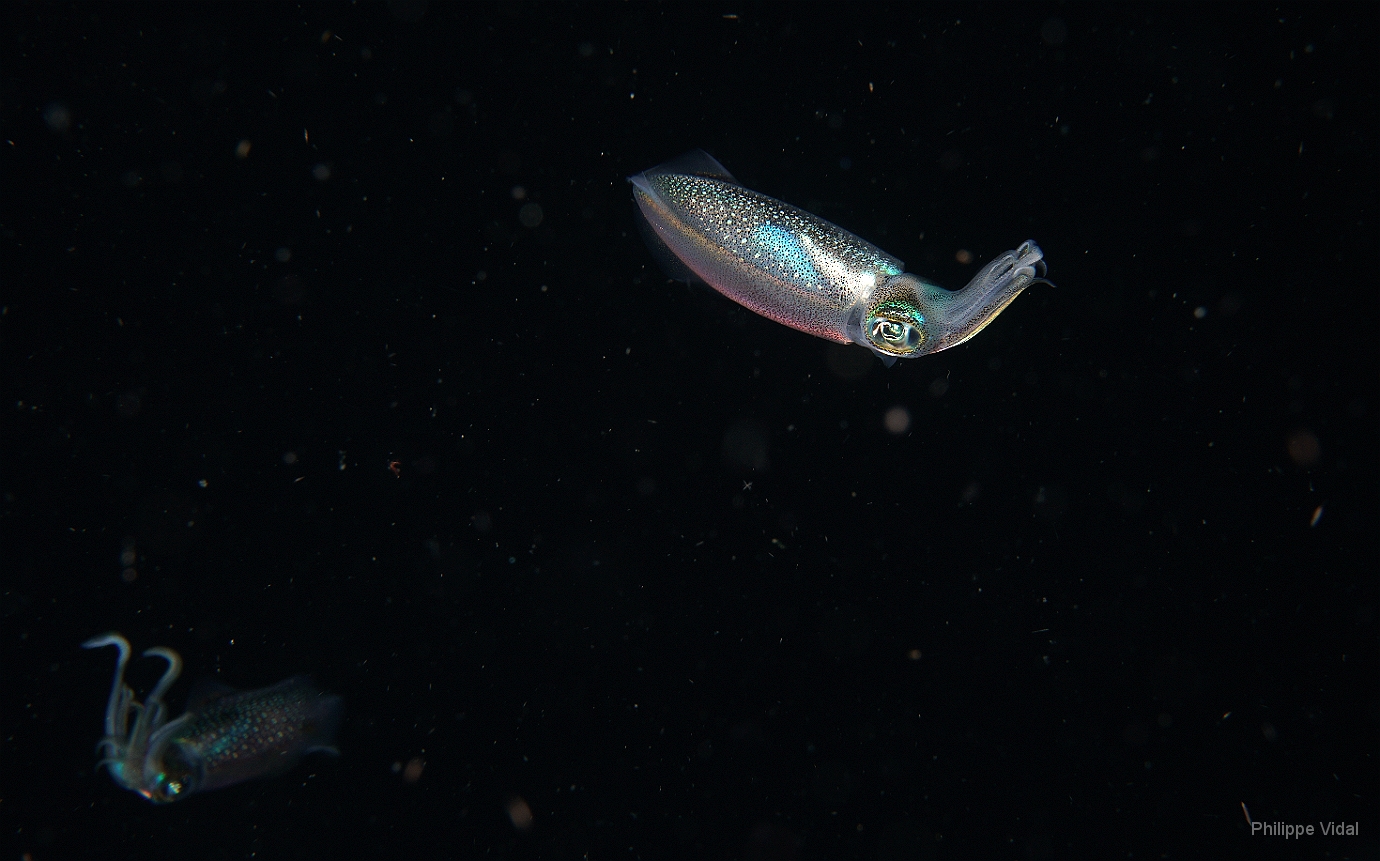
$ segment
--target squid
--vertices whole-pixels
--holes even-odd
[[[1028,285],[1046,282],[1043,253],[1033,240],[995,257],[960,291],[948,291],[905,271],[902,261],[848,231],[789,204],[743,187],[718,161],[700,149],[679,158],[630,177],[645,239],[669,275],[679,280],[702,281],[739,304],[778,323],[834,342],[858,344],[871,350],[889,367],[898,359],[923,356],[963,344],[991,323]]]
[[[264,688],[241,692],[214,682],[204,682],[194,689],[185,714],[172,719],[163,698],[182,672],[182,659],[176,651],[165,647],[147,649],[143,656],[162,658],[168,667],[142,704],[123,678],[131,653],[130,642],[116,632],[89,639],[82,645],[89,649],[114,646],[119,652],[105,717],[105,733],[97,748],[104,766],[117,784],[157,804],[174,802],[199,793],[285,772],[310,752],[339,753],[332,743],[341,715],[341,698],[318,690],[307,677],[298,676]]]

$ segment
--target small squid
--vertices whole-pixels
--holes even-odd
[[[295,677],[262,689],[241,692],[210,681],[193,690],[185,715],[170,720],[163,698],[181,673],[182,661],[177,652],[164,647],[150,648],[142,654],[163,659],[168,664],[163,676],[141,704],[123,678],[132,651],[129,642],[117,632],[86,640],[84,648],[117,647],[118,658],[105,718],[105,734],[97,748],[102,757],[98,765],[106,767],[117,784],[155,803],[168,803],[198,793],[284,772],[310,751],[337,752],[331,743],[340,719],[341,699],[318,690],[306,677]]]
[[[981,332],[1026,286],[1043,281],[1043,251],[1031,240],[991,260],[962,291],[948,291],[904,271],[904,263],[848,231],[793,206],[741,186],[723,166],[705,152],[698,150],[629,178],[649,245],[671,277],[681,280],[701,280],[744,307],[789,327],[833,341],[867,346],[889,366],[899,358],[919,357],[961,344]]]

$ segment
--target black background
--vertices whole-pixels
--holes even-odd
[[[3,15],[3,772],[4,857],[257,858],[350,857],[1373,857],[1377,849],[1375,135],[1374,6],[719,5],[12,5]],[[627,176],[702,146],[752,188],[815,211],[907,261],[908,270],[957,289],[991,256],[1035,238],[1058,287],[1032,287],[968,345],[892,368],[746,313],[709,290],[666,281],[638,238]],[[189,671],[248,689],[304,671],[346,699],[339,758],[313,757],[289,774],[154,808],[94,767],[114,651],[82,652],[82,640],[108,630],[181,651]],[[1359,822],[1359,838],[1250,836],[1243,803],[1258,822]],[[134,662],[129,680],[146,692],[159,662]],[[897,436],[882,421],[898,405],[912,422]],[[396,770],[415,757],[426,767],[414,783]]]

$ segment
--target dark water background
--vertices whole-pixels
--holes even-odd
[[[1,820],[5,858],[837,858],[1374,857],[1377,851],[1376,84],[1373,5],[745,5],[10,5],[3,14],[0,356],[3,360],[3,715]],[[1031,237],[1044,248],[1055,288],[1031,288],[970,344],[892,368],[753,316],[708,290],[665,281],[638,238],[627,176],[701,146],[751,187],[819,213],[907,261],[908,270],[956,289],[989,258]],[[178,712],[196,675],[253,688],[304,672],[346,700],[339,759],[313,758],[286,775],[154,808],[94,768],[113,655],[78,645],[107,630],[181,651],[189,671],[169,699]],[[1358,838],[1253,838],[1242,805],[1257,822],[1359,822]],[[156,660],[130,667],[141,693],[157,679]]]

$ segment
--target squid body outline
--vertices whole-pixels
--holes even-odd
[[[340,721],[341,698],[318,690],[306,676],[293,677],[265,688],[241,692],[214,682],[202,682],[192,692],[186,713],[171,719],[164,698],[181,673],[184,662],[176,651],[165,647],[148,648],[142,655],[161,658],[167,663],[166,671],[141,704],[123,676],[133,650],[125,637],[113,632],[84,641],[83,648],[117,647],[118,657],[105,717],[104,736],[97,746],[100,761],[117,784],[157,804],[170,803],[194,794],[284,772],[309,752],[339,753],[331,742]]]
[[[853,234],[804,210],[743,187],[718,161],[702,150],[695,151],[630,177],[645,239],[670,278],[703,281],[739,304],[774,321],[834,342],[858,344],[871,350],[889,366],[898,359],[922,356],[962,344],[984,329],[1026,286],[1046,282],[1042,250],[1031,239],[991,260],[962,290],[948,291],[905,271],[902,261]]]

